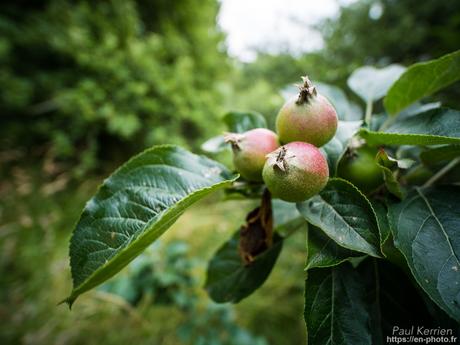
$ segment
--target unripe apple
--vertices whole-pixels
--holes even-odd
[[[338,175],[343,178],[349,181],[365,193],[373,190],[383,183],[382,171],[375,160],[378,149],[376,148],[365,146],[361,146],[361,147],[353,149],[344,156],[338,167]]]
[[[258,182],[262,182],[262,172],[266,159],[267,154],[277,149],[279,146],[278,136],[273,131],[263,128],[257,128],[243,133],[226,133],[224,137],[226,142],[231,143],[233,152],[233,161],[235,169],[239,172],[242,177],[249,181]]]
[[[300,141],[309,143],[314,145],[320,147],[329,142],[336,133],[338,121],[336,110],[326,98],[317,92],[316,88],[312,84],[308,77],[303,77],[304,84],[299,87],[300,91],[298,95],[288,100],[282,107],[277,115],[276,126],[280,142],[284,144],[289,142]]]
[[[268,189],[274,197],[290,202],[300,202],[308,199],[315,195],[323,189],[327,183],[329,175],[328,165],[325,158],[317,147],[308,143],[300,142],[292,142],[281,147],[268,155],[263,171],[263,179]]]

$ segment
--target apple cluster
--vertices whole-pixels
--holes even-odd
[[[303,77],[303,83],[299,88],[299,94],[286,102],[279,111],[276,121],[276,128],[277,134],[270,130],[263,128],[258,128],[242,133],[229,133],[225,134],[225,140],[232,145],[234,167],[244,179],[253,182],[264,182],[268,189],[274,197],[290,202],[300,202],[310,198],[322,190],[328,181],[329,171],[326,159],[318,148],[330,141],[333,137],[337,129],[338,120],[336,111],[329,101],[319,93],[307,77]]]

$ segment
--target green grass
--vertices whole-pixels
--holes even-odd
[[[88,292],[79,299],[71,311],[64,305],[57,305],[71,290],[71,279],[68,264],[68,244],[72,229],[86,201],[94,192],[99,179],[92,179],[80,184],[64,184],[58,179],[46,182],[40,171],[34,169],[32,174],[26,170],[14,169],[0,182],[0,344],[159,344],[172,345],[193,343],[194,339],[189,342],[181,342],[177,334],[178,327],[184,323],[187,316],[174,306],[161,306],[142,303],[136,308],[132,308],[120,298],[95,291]],[[287,241],[278,263],[265,285],[234,308],[236,322],[254,335],[263,336],[269,344],[305,344],[305,328],[302,320],[305,248],[305,234],[298,232]],[[191,256],[202,262],[193,273],[202,287],[205,279],[206,262],[211,258],[216,249],[236,231],[244,220],[245,215],[255,204],[250,201],[230,201],[219,203],[219,196],[215,195],[196,205],[183,215],[161,239],[165,245],[174,240],[183,240],[189,244]],[[207,305],[210,299],[201,287],[198,292],[200,304]]]

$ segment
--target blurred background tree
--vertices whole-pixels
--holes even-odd
[[[382,67],[394,63],[409,65],[419,61],[431,60],[460,48],[460,2],[429,0],[421,2],[414,0],[360,0],[341,8],[338,18],[326,19],[316,26],[323,36],[324,47],[317,51],[294,56],[288,52],[274,55],[260,52],[254,62],[241,64],[238,82],[240,89],[249,89],[244,92],[240,102],[244,102],[244,96],[260,88],[259,84],[264,83],[271,94],[264,97],[270,99],[287,85],[300,81],[299,76],[308,73],[311,79],[337,85],[349,94],[348,96],[357,100],[356,96],[349,91],[346,85],[347,78],[357,68],[367,64]],[[441,95],[440,99],[447,105],[457,108],[460,104],[460,85],[455,85]],[[280,104],[267,106],[267,103],[258,105],[253,102],[255,110],[267,113],[273,121]]]
[[[199,140],[209,134],[209,129],[219,127],[218,115],[221,109],[217,84],[228,73],[227,56],[218,48],[224,37],[216,26],[217,3],[213,0],[147,1],[143,0],[73,1],[50,0],[34,2],[10,1],[0,3],[0,90],[1,134],[3,147],[22,147],[33,152],[46,150],[58,159],[71,157],[79,160],[82,173],[100,162],[101,158],[112,158],[116,152],[123,158],[147,146],[168,142],[196,148]]]
[[[145,147],[165,142],[180,144],[196,149],[201,141],[220,130],[219,118],[225,110],[250,109],[264,113],[272,124],[277,110],[283,101],[279,91],[287,85],[299,81],[299,76],[308,72],[313,79],[334,84],[346,90],[346,79],[355,68],[367,64],[382,66],[392,63],[408,64],[441,56],[457,48],[460,28],[460,2],[428,0],[420,4],[414,0],[360,0],[342,8],[338,18],[326,20],[317,26],[324,38],[324,49],[295,56],[287,52],[274,55],[260,51],[255,62],[243,63],[229,58],[225,52],[224,35],[215,23],[219,7],[215,0],[149,1],[145,0],[77,1],[49,0],[36,2],[5,1],[0,4],[0,132],[3,148],[22,148],[30,156],[42,157],[45,152],[51,159],[68,160],[75,164],[75,176],[84,176],[85,172],[113,161],[119,162]],[[460,89],[457,85],[444,96],[443,101],[454,106],[459,104]]]

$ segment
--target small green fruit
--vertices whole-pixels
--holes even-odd
[[[374,190],[383,183],[383,179],[382,172],[375,159],[377,152],[377,148],[363,146],[349,152],[340,163],[338,167],[338,175],[343,178],[349,181],[364,192],[368,192]]]
[[[267,187],[274,197],[290,202],[300,202],[306,200],[315,195],[323,189],[327,183],[329,175],[328,165],[326,160],[318,148],[310,144],[302,142],[292,142],[281,147],[275,151],[269,154],[263,170],[263,179]]]
[[[319,147],[330,141],[335,134],[337,129],[338,119],[337,114],[334,108],[328,100],[317,92],[316,88],[312,85],[308,77],[303,77],[304,83],[300,88],[299,95],[288,100],[283,106],[277,115],[276,124],[277,131],[281,143],[287,143],[297,141],[307,142]]]
[[[231,143],[233,152],[233,161],[235,169],[240,173],[242,177],[249,181],[258,182],[262,182],[262,172],[266,159],[267,154],[275,150],[279,147],[279,143],[277,135],[273,131],[262,128],[257,128],[241,134],[237,133],[229,133],[225,134],[225,141]]]

